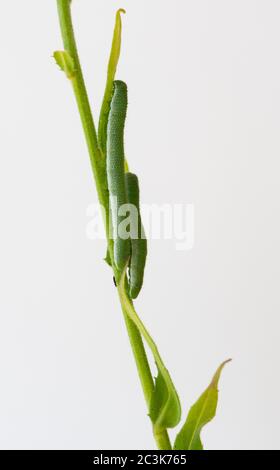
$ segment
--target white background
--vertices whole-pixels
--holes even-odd
[[[95,116],[100,106],[116,8],[125,6],[123,44],[118,77],[127,81],[129,89],[129,111],[126,132],[126,152],[132,169],[140,175],[143,203],[183,202],[195,204],[196,226],[194,250],[187,252],[176,252],[173,241],[150,241],[145,284],[136,307],[154,337],[171,372],[182,401],[184,415],[206,386],[219,363],[230,356],[234,359],[222,375],[217,418],[202,432],[206,449],[279,449],[279,280],[280,252],[279,248],[280,58],[280,3],[276,0],[159,0],[123,1],[73,0],[73,12],[82,61]],[[86,148],[70,85],[53,62],[52,51],[62,48],[55,0],[2,2],[0,23],[1,72],[0,77],[0,209],[1,213],[0,256],[0,448],[57,449],[146,449],[153,448],[152,434],[110,271],[102,260],[105,249],[104,243],[91,241],[86,238],[86,208],[97,200]]]

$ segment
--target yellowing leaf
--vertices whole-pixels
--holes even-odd
[[[210,384],[198,400],[191,408],[187,417],[186,421],[181,430],[178,434],[175,441],[174,448],[176,450],[203,450],[203,446],[201,441],[200,434],[203,427],[215,417],[218,399],[218,383],[223,368],[230,360],[223,362],[217,370]]]

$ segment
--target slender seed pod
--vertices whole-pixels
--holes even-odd
[[[141,219],[139,197],[139,188],[138,179],[135,174],[129,172],[125,174],[125,178],[128,203],[134,206],[137,210],[137,218],[131,217],[131,221],[137,224],[137,227],[130,227],[130,233],[134,235],[131,237],[131,256],[129,268],[130,298],[134,299],[137,297],[142,287],[147,253],[147,241]]]
[[[124,163],[124,129],[127,106],[127,87],[125,83],[121,81],[114,81],[114,88],[109,115],[107,133],[107,172],[108,186],[110,198],[110,207],[112,226],[114,238],[114,260],[119,270],[123,270],[128,260],[130,253],[130,242],[129,238],[124,238],[124,234],[120,233],[120,224],[125,218],[125,214],[120,216],[120,209],[127,201],[125,182]]]

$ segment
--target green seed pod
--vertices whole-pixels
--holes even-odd
[[[125,174],[125,178],[128,203],[134,206],[137,210],[137,214],[138,216],[136,221],[137,227],[130,227],[130,233],[136,234],[135,238],[131,237],[131,256],[129,268],[130,298],[134,299],[137,297],[142,287],[147,253],[147,241],[141,219],[139,199],[139,188],[138,179],[135,174],[129,172]]]
[[[125,215],[120,215],[119,210],[123,205],[127,203],[124,168],[124,129],[127,106],[127,87],[125,83],[121,81],[114,81],[114,88],[109,115],[107,133],[107,170],[108,186],[110,198],[110,207],[111,217],[114,239],[114,259],[118,269],[123,270],[130,254],[130,238],[124,239],[119,232],[121,222],[125,219]]]

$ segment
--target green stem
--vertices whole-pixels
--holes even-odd
[[[172,450],[172,447],[170,441],[169,436],[166,430],[165,430],[160,433],[154,433],[154,438],[156,442],[157,446],[159,450]]]
[[[96,185],[99,201],[105,210],[106,216],[106,231],[109,249],[112,257],[112,245],[110,238],[108,223],[109,205],[109,198],[106,180],[106,171],[105,160],[98,145],[97,136],[84,80],[80,63],[74,34],[70,6],[72,0],[57,0],[57,5],[63,42],[65,50],[70,54],[74,61],[75,67],[75,75],[71,80],[79,111],[89,152],[91,164]],[[121,301],[125,321],[138,372],[148,409],[154,388],[154,383],[141,335],[134,322],[130,319],[122,302]],[[171,447],[167,432],[165,431],[160,435],[154,435],[159,449],[171,449]],[[115,275],[120,274],[115,271]]]
[[[148,410],[149,409],[151,400],[152,394],[154,390],[154,383],[153,379],[149,365],[141,336],[138,329],[135,326],[133,322],[129,317],[122,306],[124,318],[130,341],[132,349],[135,359],[137,368],[143,391]]]
[[[124,304],[121,297],[120,297],[125,321],[131,345],[132,349],[135,359],[144,395],[148,410],[150,407],[150,403],[153,391],[154,391],[154,383],[153,379],[148,362],[142,339],[140,334],[133,321],[129,318],[129,314],[126,312]],[[156,443],[159,450],[171,450],[172,448],[169,437],[168,433],[165,429],[161,432],[157,434],[154,430],[154,438]]]
[[[169,374],[164,365],[162,361],[157,348],[153,340],[142,322],[138,316],[134,308],[133,302],[127,297],[125,284],[126,282],[125,274],[123,273],[121,280],[119,284],[118,289],[119,296],[123,311],[126,315],[127,319],[130,320],[130,324],[134,324],[137,328],[140,337],[140,331],[150,348],[154,356],[154,358],[163,375]],[[172,448],[167,430],[163,429],[159,430],[154,425],[154,437],[156,442],[159,449],[164,450],[171,450]],[[142,376],[143,381],[142,386],[145,394],[146,387],[149,386],[148,381],[150,377]],[[151,397],[151,393],[147,395],[146,400],[149,408],[150,401]],[[151,392],[154,390],[152,388]]]
[[[74,61],[75,67],[75,77],[71,80],[79,111],[89,152],[91,164],[95,180],[100,203],[106,208],[107,208],[105,191],[102,172],[101,168],[105,166],[102,162],[102,156],[98,145],[96,132],[89,101],[80,63],[74,34],[70,6],[71,0],[57,0],[57,4],[61,31],[65,50],[68,52]]]

